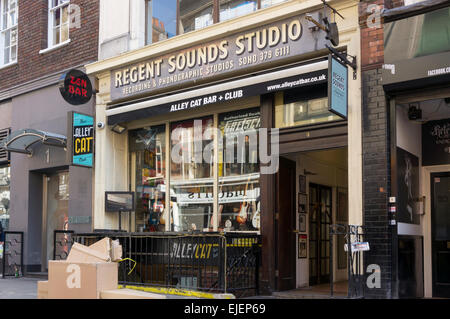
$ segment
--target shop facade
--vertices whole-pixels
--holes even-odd
[[[326,226],[337,221],[362,225],[362,209],[361,99],[359,72],[348,71],[348,114],[346,120],[328,110],[328,54],[326,33],[304,17],[308,14],[320,21],[325,17],[338,23],[340,35],[339,50],[359,59],[360,50],[357,1],[337,1],[333,6],[345,19],[341,18],[316,1],[288,1],[249,14],[170,38],[118,56],[114,56],[86,66],[87,74],[97,77],[99,85],[96,104],[96,139],[93,222],[93,229],[121,229],[133,232],[200,233],[254,233],[262,236],[261,289],[269,292],[293,289],[327,282],[330,272],[330,254]],[[135,208],[130,212],[110,212],[106,209],[105,192],[129,192],[134,194]],[[335,260],[332,265],[335,281],[346,280],[346,263]],[[342,255],[336,242],[333,250]]]

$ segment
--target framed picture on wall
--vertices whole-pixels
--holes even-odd
[[[299,232],[306,232],[306,214],[304,213],[300,213],[299,216]]]
[[[301,213],[306,213],[307,201],[307,195],[305,194],[299,193],[298,196],[298,212]]]
[[[298,257],[299,259],[303,258],[307,258],[307,235],[301,234],[302,235],[298,235]]]
[[[299,175],[299,192],[305,194],[306,194],[306,176],[304,175]]]

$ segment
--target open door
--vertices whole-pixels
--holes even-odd
[[[280,164],[276,179],[277,187],[277,216],[275,228],[276,232],[276,266],[278,276],[276,282],[278,291],[295,289],[296,281],[296,253],[295,249],[296,245],[295,220],[295,215],[296,171],[296,162],[280,157]]]

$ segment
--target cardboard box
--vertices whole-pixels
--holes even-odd
[[[48,299],[100,299],[100,291],[117,289],[118,285],[118,263],[109,262],[87,263],[74,263],[66,261],[49,261]]]
[[[37,284],[37,299],[48,299],[48,281],[38,281]]]
[[[107,237],[106,237],[101,240],[89,246],[89,248],[93,249],[99,252],[109,255],[111,254],[111,239]]]
[[[82,245],[78,243],[74,243],[66,260],[68,262],[77,263],[81,262],[82,263],[108,262],[110,262],[111,258],[109,252],[99,251],[86,246]]]
[[[152,293],[148,292],[139,291],[131,289],[116,289],[112,290],[106,290],[101,292],[100,295],[100,299],[164,299],[168,298],[165,295]]]

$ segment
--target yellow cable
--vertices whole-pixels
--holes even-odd
[[[130,260],[130,261],[134,262],[134,264],[129,273],[128,274],[129,276],[134,269],[137,263],[135,262],[137,261],[135,261],[130,258],[125,258],[120,260],[117,262],[121,262],[126,260]]]

